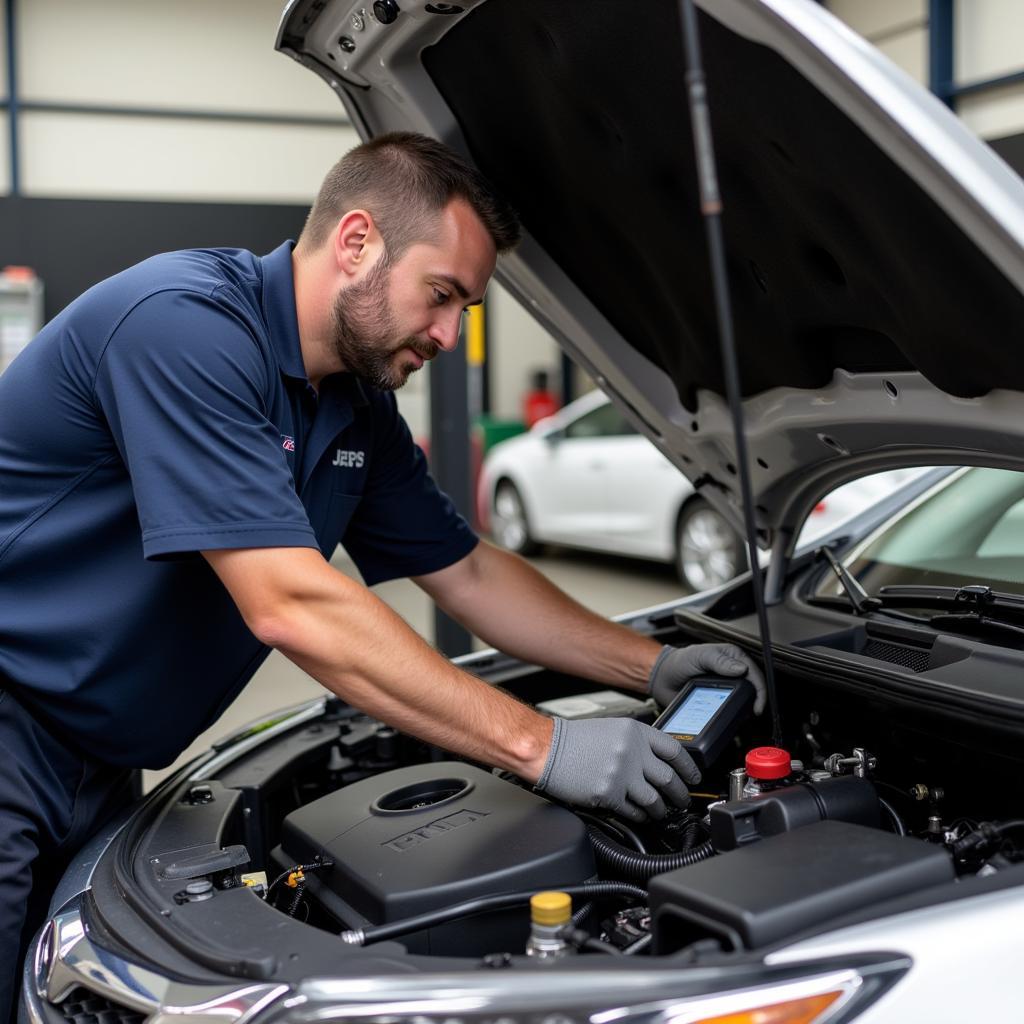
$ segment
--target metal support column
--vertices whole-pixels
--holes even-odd
[[[472,521],[472,501],[470,471],[470,442],[468,404],[468,374],[466,356],[465,329],[454,353],[442,354],[430,363],[430,458],[432,475],[462,514]],[[470,652],[472,648],[471,633],[439,609],[435,608],[435,644],[445,655],[454,656]]]
[[[954,0],[929,0],[928,9],[929,81],[929,89],[950,108],[955,110],[954,27]]]
[[[5,0],[5,18],[7,73],[7,88],[8,98],[7,105],[9,134],[10,194],[17,197],[20,193],[20,168],[18,118],[18,92],[15,0]]]

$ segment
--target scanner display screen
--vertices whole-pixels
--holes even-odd
[[[697,686],[674,712],[669,720],[659,725],[661,731],[672,734],[696,736],[706,727],[720,707],[728,700],[732,691],[726,688]]]

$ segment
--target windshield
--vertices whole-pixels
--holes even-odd
[[[869,594],[876,595],[880,587],[897,584],[952,586],[981,583],[1001,592],[1024,594],[1024,473],[986,468],[969,468],[952,475],[906,511],[899,513],[843,561],[847,568]],[[832,597],[842,594],[838,583],[831,573],[819,584],[815,596]]]

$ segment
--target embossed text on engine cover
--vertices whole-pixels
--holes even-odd
[[[405,852],[431,839],[486,817],[490,813],[465,809],[444,817],[380,844],[397,852]]]

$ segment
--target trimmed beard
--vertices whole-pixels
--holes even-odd
[[[396,319],[388,303],[388,286],[391,268],[391,259],[385,252],[363,281],[339,291],[332,312],[334,349],[345,370],[379,390],[392,391],[402,387],[417,366],[409,360],[395,366],[395,355],[403,349],[410,349],[426,361],[437,354],[437,345],[412,337],[394,341],[397,330]]]

